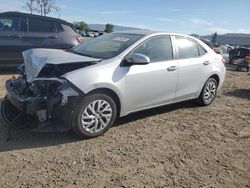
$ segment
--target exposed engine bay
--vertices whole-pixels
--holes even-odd
[[[47,57],[50,57],[50,60],[44,61],[43,57],[36,57],[36,54],[41,54],[42,49],[37,52],[34,50],[30,50],[23,53],[25,63],[19,67],[20,73],[18,77],[13,76],[12,79],[6,81],[7,94],[5,100],[10,108],[5,107],[5,109],[2,109],[3,116],[9,123],[13,119],[16,113],[13,113],[14,110],[21,112],[26,116],[33,117],[31,118],[37,122],[37,126],[53,119],[65,117],[64,113],[69,113],[70,106],[77,100],[81,99],[83,97],[84,93],[66,79],[60,76],[72,71],[96,64],[99,62],[94,60],[88,61],[89,57],[85,57],[85,61],[78,61],[83,57],[81,56],[74,59],[78,62],[68,62],[62,61],[65,63],[53,62],[53,58],[47,54]],[[42,64],[38,64],[39,60],[43,60]],[[63,54],[68,52],[62,52]],[[45,62],[49,62],[51,63],[44,63]],[[70,100],[70,104],[68,104]]]

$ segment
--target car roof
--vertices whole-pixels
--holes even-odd
[[[113,33],[117,33],[131,34],[146,35],[144,36],[153,35],[159,35],[163,34],[170,35],[176,35],[185,37],[194,38],[194,37],[187,35],[179,33],[173,32],[159,31],[155,31],[143,29],[140,29],[136,30],[131,30],[117,31]]]
[[[15,12],[9,11],[10,12],[6,12],[0,13],[0,16],[24,16],[36,18],[48,20],[56,22],[58,22],[68,25],[72,26],[74,25],[64,20],[56,18],[44,16],[32,14],[19,12]]]

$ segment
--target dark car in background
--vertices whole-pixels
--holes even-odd
[[[249,72],[250,58],[250,48],[242,47],[237,47],[229,51],[229,63],[235,65],[237,70],[241,70],[241,68],[246,68],[247,72]]]
[[[12,68],[16,67],[23,62],[22,53],[24,51],[33,48],[45,48],[66,49],[71,48],[76,45],[80,43],[80,38],[72,24],[60,19],[42,16],[23,13],[15,12],[7,12],[3,13],[0,13],[0,70],[4,70],[8,68]]]

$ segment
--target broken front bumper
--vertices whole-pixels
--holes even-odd
[[[48,102],[47,99],[41,98],[23,98],[15,93],[15,92],[11,86],[12,82],[12,80],[8,80],[7,82],[6,80],[6,99],[14,106],[25,113],[32,115],[37,111],[41,110],[41,109],[45,108]],[[58,97],[57,100],[60,101],[60,97]]]
[[[25,114],[29,115],[33,115],[37,116],[39,121],[42,122],[46,121],[48,119],[53,118],[54,112],[64,106],[68,103],[70,99],[80,97],[84,94],[80,91],[72,84],[66,80],[57,78],[44,78],[42,79],[40,78],[32,81],[38,83],[58,83],[56,90],[53,94],[49,93],[52,91],[46,91],[49,89],[44,89],[45,95],[31,96],[23,95],[16,91],[18,90],[13,85],[13,80],[6,81],[6,91],[7,89],[6,99],[10,103],[17,109]]]
[[[44,78],[37,81],[49,81],[47,82],[54,81],[59,82],[60,86],[54,96],[47,97],[49,96],[41,97],[25,97],[22,95],[18,95],[18,93],[13,86],[13,80],[6,81],[6,96],[2,102],[1,109],[2,116],[9,128],[9,132],[11,127],[12,128],[21,133],[21,130],[28,128],[36,131],[51,132],[63,131],[67,131],[71,129],[70,123],[72,119],[72,110],[77,103],[78,100],[82,98],[84,94],[77,88],[72,84],[66,80],[62,79],[56,79]]]

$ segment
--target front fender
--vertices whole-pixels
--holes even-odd
[[[121,104],[120,114],[122,117],[125,113],[125,102],[120,88],[124,88],[121,86],[124,84],[124,80],[122,74],[122,70],[121,72],[119,68],[114,68],[111,66],[94,66],[96,65],[77,70],[70,72],[62,76],[78,88],[84,93],[87,94],[94,90],[99,89],[108,89],[113,91],[117,95],[119,99]]]

